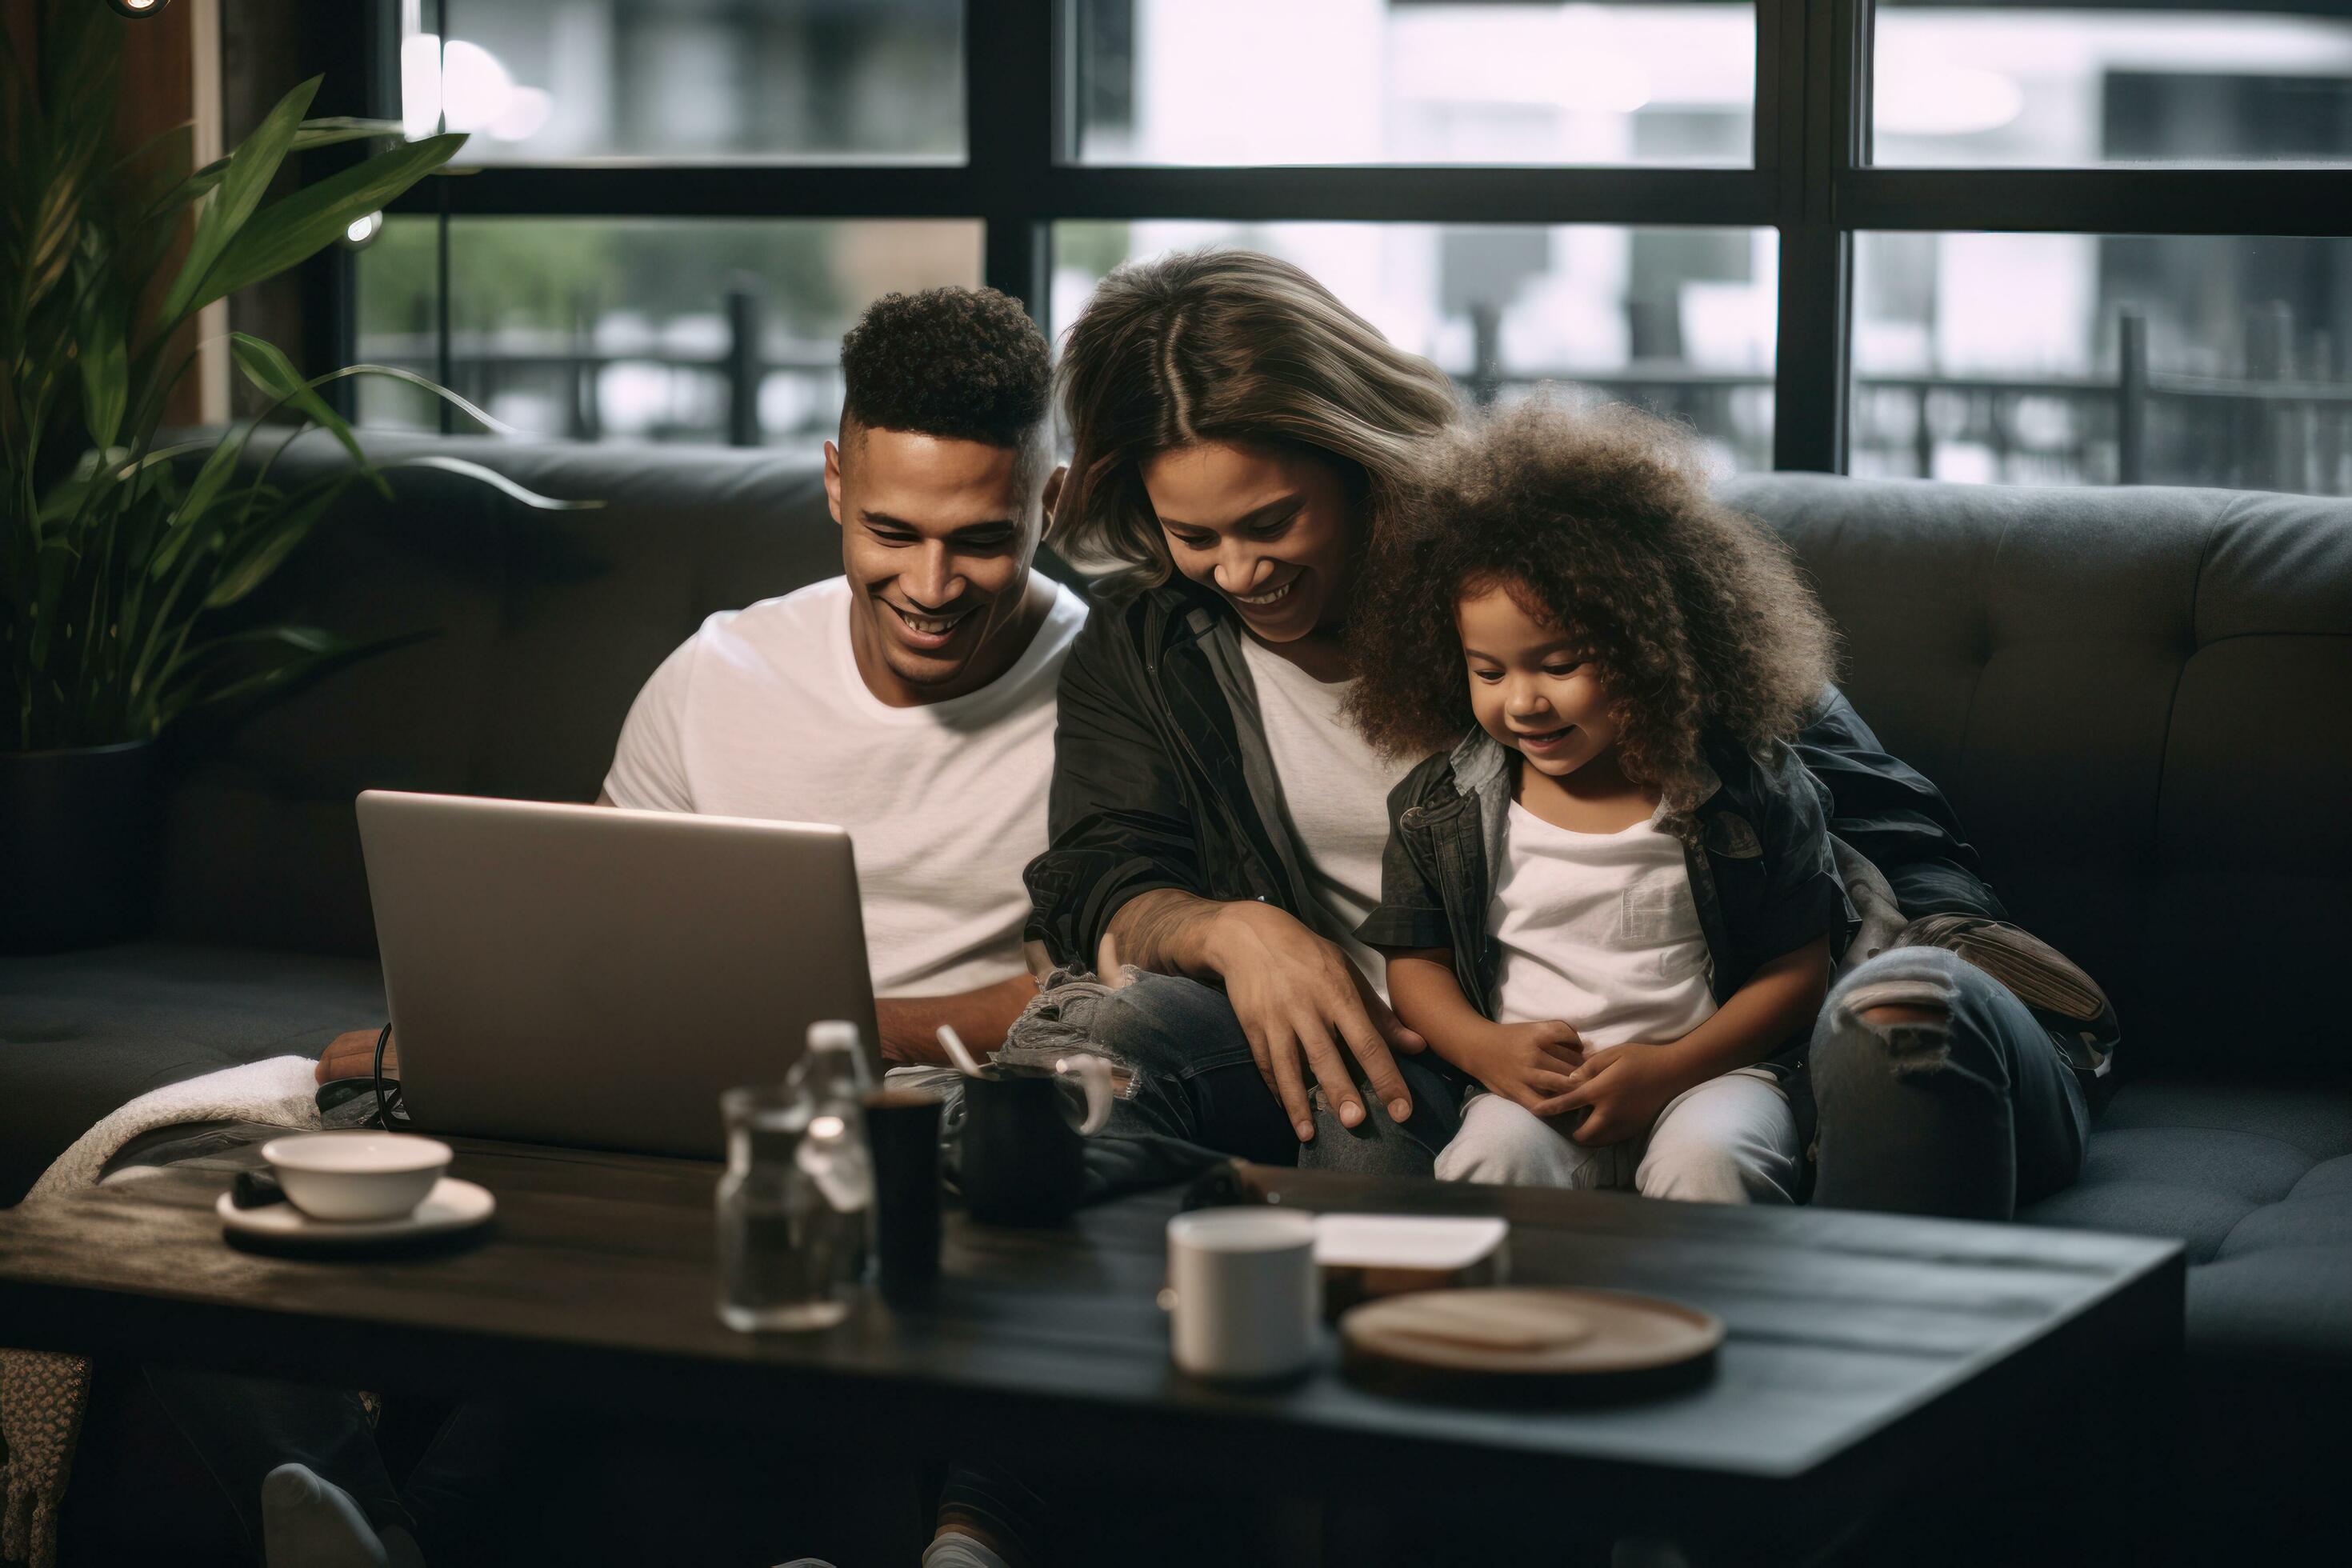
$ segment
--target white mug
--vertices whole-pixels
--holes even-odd
[[[1230,1207],[1180,1214],[1168,1223],[1170,1290],[1162,1300],[1171,1315],[1171,1352],[1178,1368],[1198,1378],[1226,1381],[1270,1381],[1297,1375],[1314,1363],[1319,1330],[1320,1280],[1315,1259],[1316,1223],[1307,1214],[1265,1207]]]

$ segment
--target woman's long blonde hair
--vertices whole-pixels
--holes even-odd
[[[1398,350],[1306,272],[1287,262],[1250,251],[1210,247],[1123,266],[1106,278],[1067,335],[1057,377],[1074,449],[1048,538],[1066,559],[1114,563],[1104,587],[1129,593],[1166,581],[1172,566],[1139,475],[1142,463],[1160,453],[1204,442],[1293,445],[1319,451],[1349,468],[1373,521],[1406,483],[1419,443],[1453,425],[1461,408],[1453,383],[1430,362]]]

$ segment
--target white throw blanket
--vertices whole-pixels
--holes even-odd
[[[7,1458],[0,1469],[5,1501],[0,1508],[0,1557],[42,1568],[55,1568],[58,1521],[87,1403],[89,1371],[88,1360],[71,1354],[0,1350],[0,1434],[5,1434]],[[291,1055],[225,1069],[163,1088],[135,1099],[100,1121],[54,1162],[26,1194],[26,1204],[96,1184],[108,1163],[135,1137],[168,1126],[204,1121],[246,1121],[299,1129],[319,1128],[314,1059]]]

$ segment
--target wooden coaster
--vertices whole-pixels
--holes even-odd
[[[1339,1327],[1350,1362],[1470,1377],[1615,1377],[1677,1366],[1709,1356],[1724,1339],[1724,1324],[1711,1314],[1664,1300],[1611,1291],[1559,1289],[1485,1289],[1429,1291],[1368,1302],[1346,1312]]]

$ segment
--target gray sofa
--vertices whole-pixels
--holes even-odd
[[[2352,943],[2352,503],[2196,489],[2025,490],[1779,475],[1739,479],[1731,493],[1794,543],[1846,637],[1850,694],[1888,745],[1947,788],[2010,907],[2109,986],[2126,1027],[2118,1076],[2080,1184],[2022,1216],[2029,1222],[2179,1237],[2189,1247],[2189,1372],[2180,1394],[2204,1473],[2275,1526],[2345,1517],[2337,1489],[2311,1468],[2352,1387],[2352,1097],[2336,967]],[[369,785],[585,801],[595,794],[622,717],[643,678],[706,616],[837,572],[837,542],[814,465],[754,453],[409,439],[381,442],[387,455],[455,449],[546,493],[604,499],[593,512],[532,512],[433,469],[402,472],[394,505],[356,489],[259,606],[367,635],[431,628],[439,635],[333,677],[181,755],[156,940],[58,958],[0,960],[0,1202],[9,1202],[81,1128],[135,1092],[233,1062],[303,1050],[383,1016],[352,797]],[[332,460],[331,444],[306,442],[280,464],[289,481]]]

